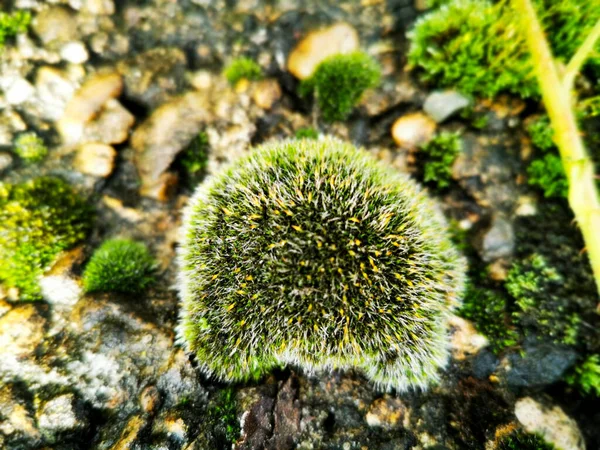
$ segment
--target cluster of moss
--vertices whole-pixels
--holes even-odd
[[[207,419],[208,423],[206,428],[211,430],[212,438],[212,444],[217,448],[228,448],[240,437],[240,428],[237,416],[235,396],[235,391],[231,388],[225,388],[216,395],[208,409]]]
[[[41,177],[19,185],[0,185],[0,279],[5,286],[19,288],[21,300],[33,300],[40,297],[38,278],[62,250],[67,249],[84,239],[91,227],[92,212],[86,201],[78,196],[68,184],[61,179]]]
[[[565,380],[570,384],[576,386],[585,394],[591,394],[600,397],[600,354],[591,354],[582,363],[577,365],[572,372],[565,377]]]
[[[192,141],[188,147],[183,151],[180,159],[189,185],[195,185],[205,173],[208,163],[209,138],[206,132],[202,131]]]
[[[572,223],[572,216],[567,206],[561,203],[549,203],[541,206],[537,216],[520,218],[516,223],[517,249],[515,261],[509,272],[505,285],[508,292],[514,300],[514,319],[524,334],[529,335],[549,337],[557,342],[584,348],[592,348],[597,340],[593,326],[584,327],[583,323],[593,324],[598,322],[595,312],[597,294],[592,274],[585,254],[580,250],[585,247],[580,236],[575,227],[570,229],[564,225]]]
[[[538,90],[530,59],[523,41],[518,31],[518,19],[505,6],[505,2],[494,3],[486,0],[455,0],[437,9],[418,20],[409,35],[411,45],[408,56],[409,63],[413,66],[419,68],[422,78],[438,87],[450,87],[455,88],[466,94],[488,97],[493,97],[502,92],[510,92],[526,98],[537,94]]]
[[[48,150],[42,138],[39,137],[36,133],[28,132],[19,135],[13,142],[13,150],[26,164],[38,162],[44,159],[48,152]]]
[[[224,70],[224,75],[230,84],[234,87],[240,80],[245,79],[250,81],[262,79],[263,75],[262,68],[257,62],[247,57],[240,57],[233,60]]]
[[[452,180],[452,166],[462,149],[462,141],[459,133],[455,132],[442,132],[420,148],[420,152],[424,155],[425,161],[423,164],[423,178],[424,182],[433,184],[441,189],[448,187]]]
[[[491,286],[485,286],[479,285],[471,279],[470,283],[468,283],[462,306],[459,312],[461,316],[472,321],[478,331],[486,336],[490,343],[490,349],[495,352],[499,352],[518,343],[519,339],[519,334],[511,324],[511,318],[506,295],[502,290]]]
[[[496,2],[484,0],[453,0],[433,11],[419,20],[409,35],[411,42],[409,61],[412,66],[419,68],[423,79],[441,87],[454,87],[465,93],[491,98],[502,92],[512,93],[524,98],[540,95],[535,79],[529,54],[519,27],[519,18],[507,0]],[[600,17],[600,0],[536,0],[535,4],[544,27],[552,31],[549,36],[554,55],[565,61],[571,57]],[[597,68],[599,58],[595,57],[588,63],[588,67]]]
[[[0,12],[0,49],[5,45],[6,40],[15,36],[18,34],[26,31],[31,20],[31,14],[27,11],[18,10],[12,13]]]
[[[507,430],[499,435],[495,440],[493,448],[495,450],[555,450],[555,447],[551,444],[547,443],[543,438],[536,434],[527,433],[527,432],[519,428],[507,427]]]
[[[309,371],[354,366],[363,369],[374,383],[399,389],[428,385],[437,378],[437,369],[445,363],[447,355],[446,320],[461,296],[465,266],[447,235],[445,221],[429,198],[407,177],[374,160],[369,154],[336,140],[292,140],[259,147],[198,188],[185,213],[182,245],[179,252],[181,309],[178,337],[206,373],[223,380],[244,380],[261,374],[280,364],[293,363]]]
[[[124,239],[112,239],[106,241],[94,252],[83,273],[83,284],[86,292],[102,291],[109,292],[138,293],[143,291],[146,287],[154,281],[154,273],[156,266],[156,262],[144,244]]]
[[[517,308],[515,315],[521,325],[527,327],[533,326],[540,331],[545,333],[555,341],[572,345],[576,343],[580,324],[580,317],[577,311],[567,311],[567,305],[569,299],[562,299],[554,294],[564,281],[564,277],[555,270],[542,255],[535,253],[514,264],[510,270],[505,285],[508,292],[514,298]],[[554,307],[551,311],[547,309],[546,302],[551,302]]]
[[[527,129],[533,144],[537,150],[541,154],[532,161],[527,168],[528,178],[528,183],[533,186],[539,187],[543,192],[545,197],[559,197],[566,198],[568,191],[568,184],[562,163],[557,149],[552,140],[553,132],[548,116],[542,116],[531,123]]]
[[[334,55],[326,59],[317,66],[313,75],[302,83],[300,87],[300,96],[306,96],[314,92],[320,112],[324,120],[328,122],[345,120],[358,102],[365,91],[378,85],[381,77],[381,70],[377,62],[370,56],[362,52],[353,52],[355,53]]]

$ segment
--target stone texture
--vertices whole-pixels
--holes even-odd
[[[490,227],[483,235],[480,252],[483,260],[487,262],[493,261],[500,258],[510,257],[514,251],[515,243],[515,238],[512,223],[499,215],[493,219]]]
[[[472,323],[458,316],[452,316],[449,321],[449,324],[451,328],[451,349],[453,357],[457,360],[463,360],[468,357],[476,355],[480,350],[488,345],[488,341],[486,337],[478,333]]]
[[[423,108],[424,112],[438,123],[441,123],[452,117],[470,104],[469,99],[458,92],[454,91],[442,91],[429,94],[424,103]]]
[[[434,135],[436,128],[436,122],[422,113],[418,112],[405,115],[397,119],[392,126],[391,132],[394,140],[398,146],[408,150],[413,150],[431,140]]]
[[[517,401],[515,405],[515,416],[528,432],[539,434],[548,442],[562,450],[585,450],[585,444],[580,430],[576,422],[565,414],[565,412],[558,406],[545,406],[529,396]]]
[[[180,48],[154,48],[133,57],[119,62],[116,69],[122,74],[124,82],[124,92],[126,97],[147,107],[154,108],[167,100],[180,91],[185,83],[185,72],[187,63],[185,54]]]
[[[73,144],[79,142],[83,134],[85,124],[93,119],[102,109],[108,101],[117,97],[121,94],[123,88],[123,84],[121,76],[115,73],[107,73],[105,74],[97,74],[89,78],[81,87],[70,100],[65,109],[63,115],[56,125],[64,141],[68,144]]]
[[[34,304],[23,304],[11,309],[11,310],[0,318],[0,367],[3,363],[3,358],[14,356],[20,358],[24,358],[32,355],[38,345],[42,341],[46,324],[46,320],[38,311]]]
[[[400,428],[409,424],[409,410],[402,400],[386,394],[385,396],[374,401],[370,406],[365,418],[367,423],[371,427],[378,427],[386,429]]]
[[[157,190],[163,185],[164,180],[163,176],[179,152],[185,148],[198,133],[204,124],[210,121],[212,117],[204,105],[205,96],[198,93],[192,92],[167,103],[156,109],[148,119],[136,128],[131,138],[131,143],[136,153],[135,159],[142,183],[141,194],[158,198]]]
[[[252,93],[252,97],[257,106],[265,110],[269,110],[282,96],[282,92],[279,83],[274,79],[265,79],[267,80],[262,80],[256,83]]]
[[[359,39],[358,34],[352,26],[346,23],[338,23],[323,29],[314,31],[310,33],[299,42],[289,55],[287,63],[287,70],[297,78],[302,80],[310,77],[320,62],[332,55],[350,53],[359,49]]]
[[[46,402],[42,407],[38,416],[38,426],[41,432],[49,442],[54,442],[60,438],[65,438],[65,436],[85,429],[87,425],[87,421],[80,413],[76,404],[76,400],[74,394],[65,394],[56,397]]]
[[[77,152],[73,163],[75,168],[85,174],[100,177],[107,177],[112,173],[114,166],[114,161],[116,156],[116,152],[112,146],[100,143],[87,143],[82,145],[81,145]]]

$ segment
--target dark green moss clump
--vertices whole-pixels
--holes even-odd
[[[209,408],[208,413],[208,420],[214,439],[218,442],[212,442],[216,445],[215,448],[222,448],[229,447],[240,437],[240,428],[237,417],[235,395],[234,389],[226,388],[218,393],[213,403]]]
[[[541,116],[532,122],[527,128],[529,134],[532,142],[536,149],[537,155],[535,159],[531,161],[527,169],[528,177],[528,183],[539,188],[543,191],[545,197],[559,197],[566,198],[568,193],[568,184],[567,180],[558,150],[553,141],[553,132],[548,116]]]
[[[229,83],[234,86],[242,79],[246,79],[252,81],[261,79],[263,75],[262,73],[262,69],[258,63],[251,59],[246,57],[241,57],[232,61],[224,70],[224,74]]]
[[[36,134],[31,132],[19,135],[14,142],[14,151],[26,164],[38,162],[44,159],[48,152],[48,150],[42,138],[41,138]]]
[[[0,50],[3,47],[7,39],[12,38],[18,34],[26,31],[31,20],[31,14],[27,11],[18,10],[10,14],[4,12],[0,12]]]
[[[101,291],[107,291],[130,293],[137,293],[142,291],[155,280],[154,273],[156,266],[156,262],[144,244],[124,239],[112,239],[105,242],[94,252],[83,273],[83,283],[86,292]]]
[[[381,70],[377,62],[370,56],[362,52],[349,53],[331,56],[318,65],[313,75],[301,84],[300,93],[304,96],[312,92],[316,97],[318,105],[324,120],[328,122],[338,121],[346,119],[367,89],[375,87],[380,83]]]
[[[519,334],[511,324],[511,319],[506,294],[500,290],[489,287],[481,287],[469,282],[466,291],[462,307],[459,312],[461,316],[472,321],[479,332],[485,335],[489,340],[491,349],[495,352],[499,352],[508,347],[516,345],[519,340]]]
[[[185,176],[189,185],[193,185],[197,184],[205,173],[208,165],[209,138],[205,131],[201,131],[192,141],[182,154],[180,160],[185,172]]]
[[[452,180],[452,166],[462,149],[462,141],[459,133],[453,132],[442,132],[436,136],[429,142],[421,147],[420,151],[423,155],[425,159],[423,166],[423,181],[434,185],[441,189],[448,187]]]
[[[85,238],[91,227],[92,212],[86,201],[78,196],[67,183],[60,179],[42,177],[17,185],[0,185],[0,278],[5,286],[19,288],[21,300],[34,300],[40,297],[37,279],[62,250],[70,248]]]
[[[244,380],[268,371],[277,364],[295,363],[310,371],[352,366],[362,368],[375,383],[400,389],[427,385],[437,378],[437,370],[447,360],[447,319],[462,293],[465,264],[451,243],[444,220],[433,203],[409,178],[379,163],[366,153],[336,140],[291,140],[260,147],[199,187],[186,210],[179,258],[182,305],[178,337],[206,373],[226,381]]]

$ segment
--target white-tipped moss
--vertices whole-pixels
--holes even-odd
[[[178,338],[207,374],[222,380],[236,381],[258,376],[280,364],[295,364],[310,372],[332,368],[359,367],[378,385],[400,389],[426,386],[437,379],[437,371],[447,360],[446,317],[458,305],[463,286],[465,263],[449,241],[445,221],[432,200],[408,177],[382,165],[363,151],[335,139],[319,140],[290,140],[258,147],[200,186],[185,211],[179,255],[179,288],[182,301]]]

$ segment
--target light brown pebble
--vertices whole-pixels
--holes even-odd
[[[418,112],[405,115],[396,120],[393,125],[391,130],[392,136],[398,146],[410,150],[416,149],[417,147],[426,143],[432,139],[436,130],[437,125],[435,121],[423,113]]]
[[[338,23],[320,30],[313,31],[300,41],[292,51],[289,56],[287,64],[288,71],[300,80],[308,78],[312,75],[318,64],[328,57],[337,54],[346,54],[355,51],[359,48],[359,39],[357,31],[350,25],[346,23]]]
[[[276,102],[281,98],[282,92],[279,83],[274,79],[266,79],[258,82],[253,90],[252,97],[257,106],[265,110],[269,110],[273,105]]]
[[[74,161],[74,165],[76,169],[85,174],[100,177],[107,177],[112,173],[114,166],[114,161],[116,156],[116,152],[112,146],[100,143],[88,143],[80,146]]]
[[[385,396],[374,401],[370,406],[369,410],[366,415],[366,420],[369,426],[389,429],[402,427],[408,425],[409,419],[409,411],[405,404],[399,399],[386,394]]]

